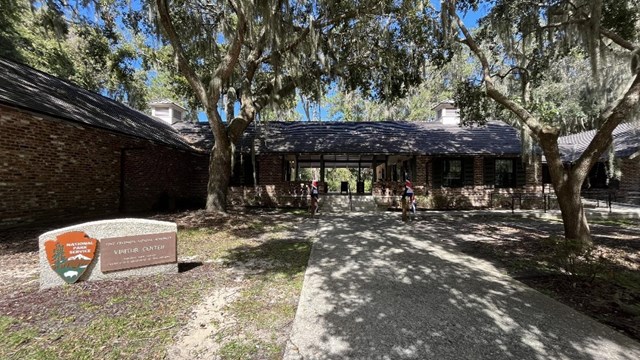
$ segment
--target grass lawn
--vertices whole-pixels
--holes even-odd
[[[8,232],[0,237],[0,332],[0,359],[152,359],[170,357],[209,358],[215,355],[222,359],[281,359],[295,313],[311,245],[308,238],[297,229],[303,217],[279,212],[232,213],[228,216],[208,215],[202,211],[155,217],[179,223],[178,242],[179,274],[80,283],[42,291],[38,291],[37,236],[48,229],[18,232]],[[214,317],[211,311],[198,311],[213,294],[228,294],[216,300]],[[195,342],[186,340],[194,327],[204,337]]]

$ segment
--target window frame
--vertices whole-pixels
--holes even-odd
[[[495,188],[512,188],[516,187],[516,181],[517,172],[516,166],[515,159],[511,158],[496,158],[494,161],[494,165],[493,169],[494,173],[494,184]],[[498,171],[499,162],[510,162],[511,172]],[[508,174],[506,181],[503,174]]]
[[[464,187],[464,163],[462,158],[445,158],[441,160],[443,164],[442,173],[442,179],[441,186],[449,188],[460,188]],[[449,175],[451,172],[451,163],[456,161],[459,165],[458,177],[454,178],[450,177]]]

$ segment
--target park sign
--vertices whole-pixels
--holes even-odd
[[[74,283],[81,277],[93,260],[98,241],[90,237],[82,231],[71,231],[57,235],[56,240],[47,240],[44,244],[47,259],[52,269],[67,283]]]
[[[102,251],[101,266],[101,271],[105,272],[122,270],[130,268],[136,268],[160,264],[176,262],[176,232],[167,232],[165,233],[159,233],[110,238],[104,239],[101,242]]]
[[[80,281],[88,281],[167,273],[178,273],[177,256],[177,227],[175,223],[141,219],[115,219],[85,223],[48,232],[39,236],[40,260],[40,288],[44,289]]]

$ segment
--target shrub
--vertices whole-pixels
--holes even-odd
[[[585,277],[593,281],[597,275],[603,272],[605,268],[605,260],[601,253],[593,246],[583,248],[582,243],[576,240],[557,236],[553,236],[544,240],[544,245],[549,250],[551,257],[553,263],[571,275]]]

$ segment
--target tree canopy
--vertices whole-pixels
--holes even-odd
[[[580,189],[590,169],[612,144],[612,132],[620,123],[631,120],[637,116],[640,99],[640,76],[638,38],[640,27],[638,20],[640,8],[637,0],[607,0],[585,1],[581,0],[525,1],[444,0],[441,4],[442,23],[441,36],[453,52],[464,46],[471,51],[481,72],[459,84],[455,96],[465,123],[487,118],[498,113],[522,130],[525,139],[531,138],[542,148],[562,210],[566,238],[577,242],[583,247],[590,244],[590,233],[580,197]],[[581,157],[568,168],[563,164],[557,142],[560,135],[585,129],[596,129],[597,133]],[[461,13],[483,5],[488,6],[488,13],[480,20],[478,29],[470,30],[461,19]]]
[[[96,16],[82,15],[78,8],[66,6],[66,3],[54,1],[0,0],[0,6],[3,10],[0,15],[0,56],[29,65],[38,69],[70,81],[88,90],[104,93],[113,98],[141,110],[147,108],[146,69],[137,65],[142,62],[139,50],[142,39],[128,39],[123,27],[117,25],[111,13],[106,9],[96,12]]]

